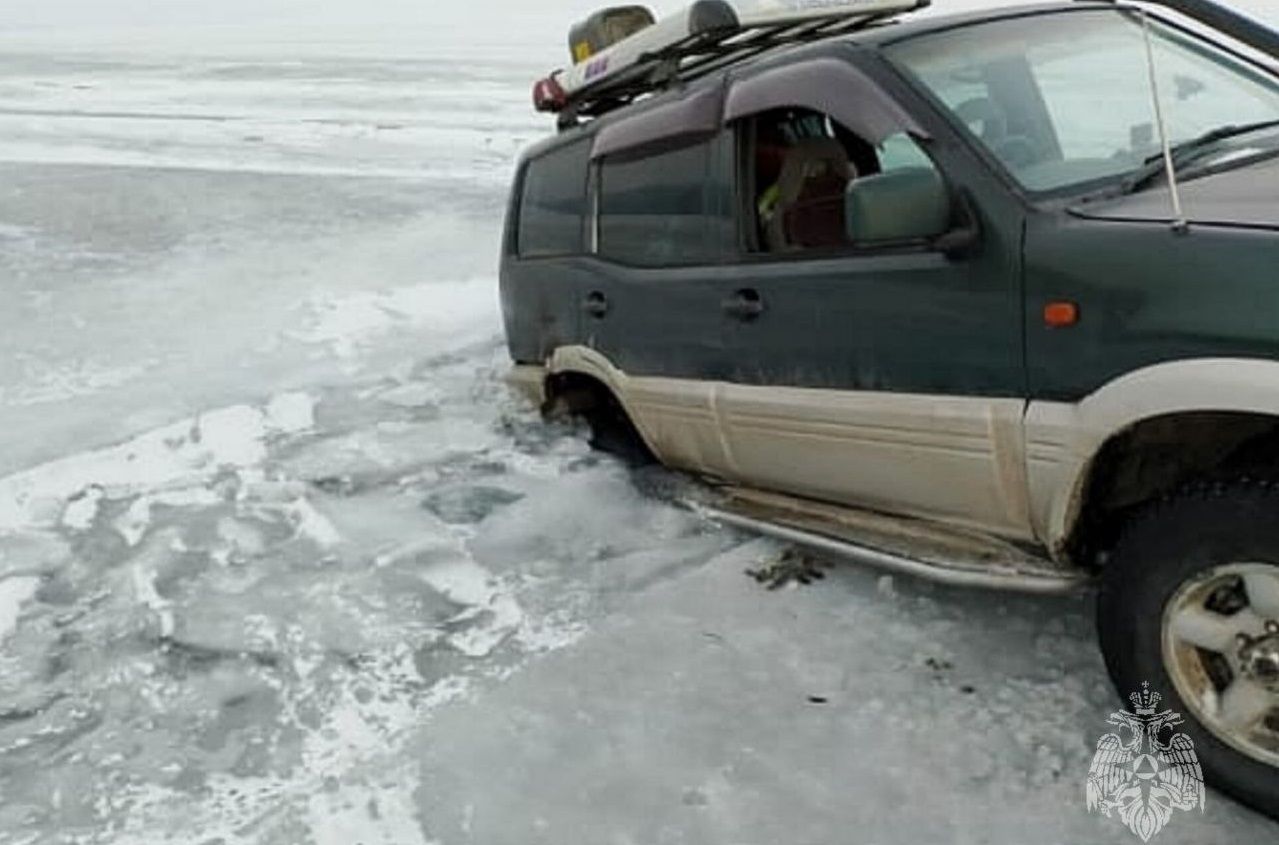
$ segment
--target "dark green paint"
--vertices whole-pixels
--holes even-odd
[[[520,261],[509,235],[501,282],[508,338],[515,361],[541,364],[558,345],[593,346],[628,374],[731,381],[746,384],[1076,401],[1126,373],[1157,363],[1203,357],[1279,358],[1279,225],[1256,204],[1279,193],[1252,186],[1241,225],[1194,225],[1178,234],[1167,221],[1125,219],[1120,212],[1086,218],[1071,209],[1077,200],[1037,201],[1023,194],[991,158],[929,99],[892,69],[874,42],[850,50],[845,43],[807,49],[804,56],[837,55],[876,80],[932,137],[926,146],[958,204],[975,217],[981,233],[976,249],[956,258],[926,247],[770,261],[725,244],[719,260],[704,266],[657,269],[632,268],[584,256]],[[707,167],[707,191],[727,197],[734,145],[720,142]],[[1083,319],[1074,328],[1048,329],[1043,322],[1043,305],[1060,299],[1078,303]],[[1208,176],[1194,184],[1217,212],[1230,210],[1238,193]],[[755,319],[741,320],[723,307],[744,289],[757,294],[764,310]],[[592,292],[608,300],[608,313],[598,317],[582,310]],[[1276,168],[1258,165],[1257,174],[1272,179]],[[1245,171],[1232,171],[1234,186],[1248,179]]]
[[[1026,275],[1029,367],[1032,397],[1074,401],[1129,372],[1160,363],[1190,358],[1227,357],[1279,359],[1279,232],[1193,225],[1187,233],[1176,233],[1168,223],[1084,220],[1063,213],[1035,216],[1028,227]],[[1051,300],[1072,300],[1080,306],[1081,323],[1068,329],[1048,329],[1042,321],[1043,306]]]

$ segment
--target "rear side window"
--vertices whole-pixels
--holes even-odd
[[[519,209],[519,224],[517,238],[517,252],[522,257],[547,257],[583,253],[583,236],[587,205],[587,184],[590,150],[590,141],[581,141],[558,149],[531,161],[525,172]]]
[[[713,263],[722,257],[725,240],[734,234],[729,204],[731,169],[723,179],[719,144],[701,144],[635,160],[605,160],[600,168],[599,227],[599,255],[629,265],[653,267]]]

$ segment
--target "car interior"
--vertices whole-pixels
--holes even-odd
[[[757,244],[760,252],[776,253],[835,247],[847,244],[846,196],[849,185],[855,180],[882,172],[875,148],[822,113],[803,109],[787,109],[768,112],[753,119],[747,131],[754,189]]]

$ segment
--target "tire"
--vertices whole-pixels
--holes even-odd
[[[593,409],[586,416],[591,432],[590,446],[594,449],[611,455],[627,466],[633,468],[647,467],[657,461],[626,412],[610,395],[599,407]]]
[[[582,382],[555,385],[542,409],[543,418],[550,419],[570,417],[585,422],[589,430],[589,445],[594,450],[611,455],[629,467],[638,468],[656,464],[656,459],[624,408],[606,386],[589,379]]]
[[[1209,785],[1272,817],[1279,818],[1279,766],[1269,759],[1269,727],[1279,716],[1279,690],[1256,681],[1258,663],[1249,662],[1246,669],[1229,669],[1226,658],[1190,645],[1181,635],[1182,609],[1198,617],[1200,597],[1207,595],[1202,607],[1216,621],[1227,620],[1229,630],[1240,624],[1255,629],[1257,617],[1269,618],[1269,611],[1249,618],[1241,615],[1244,609],[1253,612],[1248,584],[1279,570],[1279,485],[1243,481],[1197,486],[1145,507],[1127,525],[1102,576],[1098,607],[1099,639],[1110,675],[1124,700],[1148,681],[1152,690],[1163,694],[1161,709],[1172,709],[1186,717],[1180,729],[1191,737]],[[1228,728],[1222,715],[1209,712],[1210,705],[1193,704],[1180,690],[1197,681],[1225,691],[1242,679],[1265,715],[1251,721],[1261,735]],[[1263,634],[1251,641],[1269,650],[1275,640]],[[1273,607],[1271,592],[1258,606]],[[1277,707],[1272,712],[1264,709],[1272,696]],[[1222,641],[1216,632],[1208,640]]]

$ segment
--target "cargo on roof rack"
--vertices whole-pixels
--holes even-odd
[[[629,6],[603,10],[571,30],[570,43],[574,65],[535,83],[533,100],[537,111],[561,114],[560,125],[573,125],[579,117],[598,116],[676,82],[694,79],[753,57],[777,46],[806,42],[862,29],[894,16],[929,6],[932,0],[758,0],[743,11],[726,0],[698,0],[683,10],[658,21],[643,7]]]

